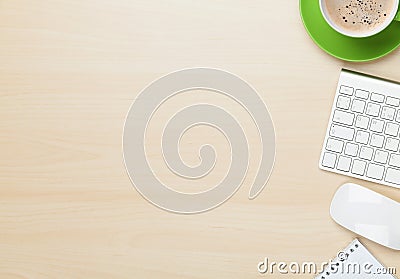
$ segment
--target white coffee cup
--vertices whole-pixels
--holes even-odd
[[[387,17],[387,20],[382,25],[375,29],[373,29],[368,32],[360,32],[354,31],[352,32],[343,28],[343,27],[337,25],[330,17],[325,6],[325,1],[336,1],[334,0],[319,0],[320,9],[323,16],[325,20],[333,29],[342,34],[350,37],[359,38],[369,37],[379,33],[385,29],[395,20],[400,21],[400,11],[399,6],[400,0],[392,0],[394,1],[393,5],[393,9]]]

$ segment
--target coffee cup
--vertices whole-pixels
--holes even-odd
[[[346,36],[357,38],[369,37],[378,34],[384,30],[395,20],[400,21],[400,11],[399,6],[400,0],[319,0],[320,9],[323,16],[327,23],[336,31]]]

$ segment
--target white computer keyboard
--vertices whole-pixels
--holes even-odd
[[[342,70],[338,85],[319,163],[321,169],[394,187],[400,188],[400,153],[399,148],[400,140],[399,136],[400,124],[400,84],[393,82],[345,70]]]

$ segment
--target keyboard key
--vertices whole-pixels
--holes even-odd
[[[339,170],[343,171],[348,172],[350,171],[351,159],[351,158],[343,156],[340,156],[338,161],[337,168]]]
[[[374,147],[382,148],[384,143],[384,136],[375,134],[374,134],[371,136],[370,145]]]
[[[368,166],[368,167],[366,175],[367,177],[379,180],[382,180],[385,168],[384,167],[384,166],[374,164],[370,163]]]
[[[386,104],[393,106],[398,107],[400,103],[400,99],[395,98],[391,97],[388,96],[386,100]]]
[[[389,153],[385,151],[380,150],[376,150],[374,160],[375,162],[383,164],[386,164],[388,157]]]
[[[336,159],[336,155],[331,153],[325,152],[323,159],[322,164],[324,167],[333,168],[335,167]]]
[[[389,165],[396,167],[399,167],[400,169],[400,155],[398,154],[391,154],[389,162]]]
[[[366,110],[366,114],[372,116],[377,117],[379,115],[380,109],[380,105],[375,103],[368,103],[367,106]]]
[[[371,96],[370,100],[371,98],[371,100],[376,102],[383,103],[385,98],[384,95],[379,94],[375,93],[372,93]]]
[[[358,145],[353,143],[347,143],[345,148],[345,152],[343,152],[347,155],[352,156],[354,157],[357,156],[358,150]]]
[[[362,99],[366,99],[367,100],[369,96],[369,92],[364,90],[358,89],[357,89],[355,93],[355,96]]]
[[[369,121],[369,117],[361,115],[358,115],[356,118],[355,126],[358,128],[365,129],[369,128],[368,127]]]
[[[358,89],[356,90],[356,94],[355,96],[362,99],[368,100],[369,94],[369,92],[364,90]]]
[[[400,110],[397,111],[397,112],[395,121],[398,122],[400,122]]]
[[[326,147],[327,150],[339,153],[341,153],[343,149],[344,143],[343,141],[338,140],[331,138],[329,138],[327,142]]]
[[[395,109],[391,107],[386,107],[386,106],[382,108],[381,118],[388,120],[391,120],[391,122],[394,118],[396,110]]]
[[[368,147],[362,146],[360,150],[360,151],[359,157],[362,159],[371,160],[373,155],[373,149]]]
[[[366,164],[366,162],[358,160],[354,160],[352,168],[352,173],[355,174],[360,175],[364,175]]]
[[[352,105],[351,110],[358,113],[362,113],[364,112],[365,104],[366,104],[365,101],[360,100],[356,99],[354,99]]]
[[[388,122],[386,125],[385,134],[390,135],[396,137],[398,133],[399,129],[400,126],[397,124]]]
[[[336,106],[339,108],[347,110],[350,108],[351,99],[349,97],[343,96],[338,96],[337,102]]]
[[[400,155],[398,154],[392,154],[391,156],[390,154],[389,165],[390,165],[394,167],[400,168]]]
[[[399,140],[394,138],[387,138],[386,140],[385,149],[388,150],[396,152],[398,149],[399,144]]]
[[[354,89],[351,87],[346,86],[342,85],[340,88],[340,91],[338,91],[342,94],[348,95],[351,96],[353,95]]]
[[[400,170],[393,169],[391,168],[387,168],[386,176],[385,177],[385,181],[399,185],[400,185]]]
[[[348,140],[353,140],[355,131],[353,128],[350,128],[334,124],[332,124],[331,127],[330,131],[330,135],[337,138]]]
[[[371,131],[381,133],[383,132],[384,125],[384,121],[383,120],[373,119],[372,118],[370,129]]]
[[[367,144],[369,139],[369,133],[364,131],[359,130],[358,132],[357,130],[356,137],[355,141],[358,143]]]
[[[352,113],[347,112],[339,110],[335,110],[333,118],[333,122],[334,122],[347,125],[351,125],[353,124],[355,115]]]

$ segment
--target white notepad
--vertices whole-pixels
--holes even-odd
[[[384,267],[356,238],[353,242],[342,251],[338,255],[325,269],[322,273],[318,275],[315,279],[340,279],[344,278],[349,279],[369,279],[367,278],[376,279],[394,279],[395,277],[388,273],[395,273],[389,269]]]

